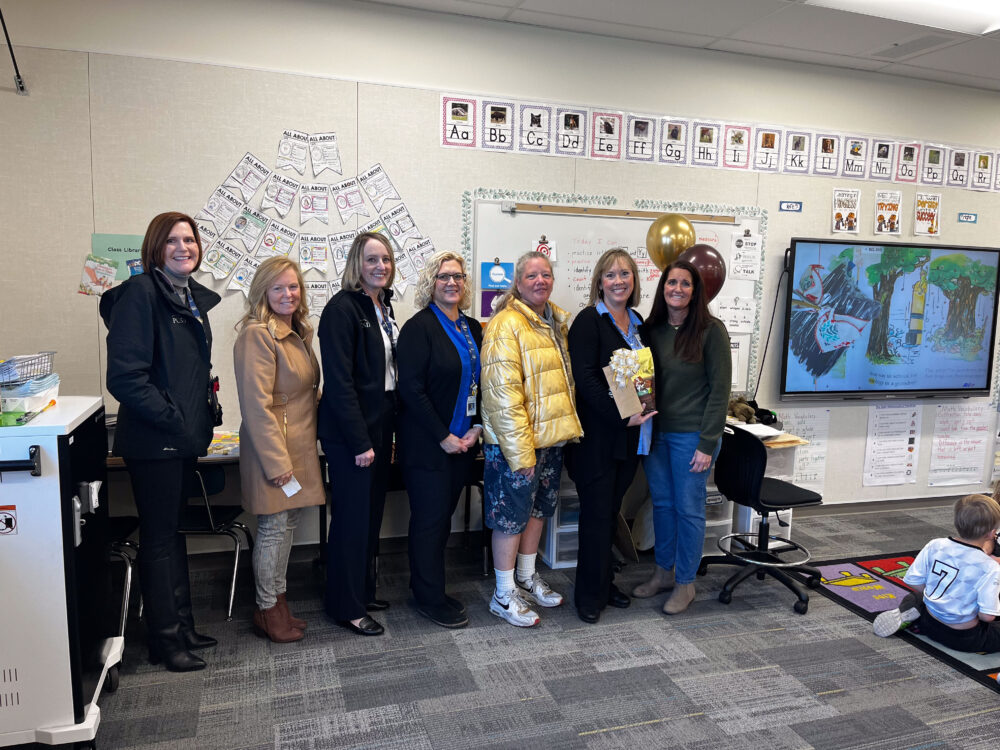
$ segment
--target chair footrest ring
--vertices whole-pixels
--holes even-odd
[[[786,546],[786,551],[796,550],[804,556],[801,560],[787,561],[778,558],[774,552],[758,550],[756,546],[758,535],[746,533],[733,533],[721,537],[716,544],[719,550],[729,556],[750,564],[779,568],[790,568],[797,567],[807,564],[811,558],[809,551],[801,545],[786,538],[772,535],[767,537],[770,541],[780,542]],[[725,542],[735,540],[747,549],[736,552],[723,546]]]

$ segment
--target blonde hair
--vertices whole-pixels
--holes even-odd
[[[626,306],[635,307],[640,303],[641,298],[639,274],[636,262],[624,247],[616,247],[608,250],[598,259],[593,273],[588,302],[589,307],[597,304],[597,300],[603,300],[602,279],[604,275],[616,262],[630,270],[633,280],[633,289]]]
[[[385,288],[391,287],[394,281],[396,268],[393,248],[388,238],[377,232],[365,232],[356,236],[349,250],[345,263],[345,269],[342,276],[342,288],[353,291],[362,291],[362,277],[364,246],[370,240],[378,241],[385,247],[390,259],[390,269]]]
[[[427,261],[427,265],[421,270],[414,295],[414,304],[416,308],[422,309],[428,306],[432,300],[437,275],[442,265],[447,262],[454,261],[460,264],[463,273],[467,273],[464,257],[454,252],[445,250],[437,252]],[[468,309],[472,303],[472,293],[471,286],[466,279],[458,305],[459,309]]]
[[[272,256],[263,261],[257,270],[251,282],[246,303],[246,312],[236,326],[237,331],[252,322],[262,322],[270,328],[276,317],[268,302],[267,292],[277,278],[290,269],[294,269],[300,290],[300,299],[298,307],[292,317],[292,328],[303,333],[311,328],[308,322],[309,313],[304,281],[298,264],[285,256]]]
[[[509,288],[498,298],[494,307],[495,311],[499,312],[509,305],[513,299],[522,300],[521,294],[517,287],[517,284],[524,272],[524,268],[529,261],[535,259],[540,259],[545,261],[549,268],[550,273],[554,275],[551,262],[548,256],[538,251],[531,251],[519,257],[516,263],[514,273],[514,277]]]
[[[980,494],[970,494],[957,501],[954,508],[954,521],[955,529],[962,538],[969,540],[976,540],[981,539],[997,529],[1000,524],[1000,504],[992,497]]]

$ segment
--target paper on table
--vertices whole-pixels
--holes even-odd
[[[743,429],[763,440],[783,434],[784,430],[779,430],[767,425],[757,423],[753,424],[748,424],[740,425],[741,429]]]

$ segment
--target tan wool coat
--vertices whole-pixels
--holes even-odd
[[[271,514],[289,509],[323,504],[325,500],[317,449],[317,408],[320,368],[312,347],[313,330],[307,330],[303,339],[280,320],[274,319],[268,324],[250,322],[240,331],[234,346],[234,361],[242,421],[240,429],[240,466],[243,508],[254,514]],[[303,489],[289,498],[281,488],[273,486],[268,480],[285,474],[290,470]]]

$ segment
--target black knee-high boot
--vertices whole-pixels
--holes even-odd
[[[183,535],[177,534],[175,548],[171,556],[174,603],[182,637],[188,650],[202,649],[217,645],[217,640],[209,636],[196,632],[193,615],[186,545]]]
[[[206,666],[204,661],[190,653],[183,638],[174,597],[172,562],[170,558],[161,558],[145,562],[141,567],[141,587],[143,592],[150,663],[157,664],[162,662],[169,671],[184,672],[202,669]]]

